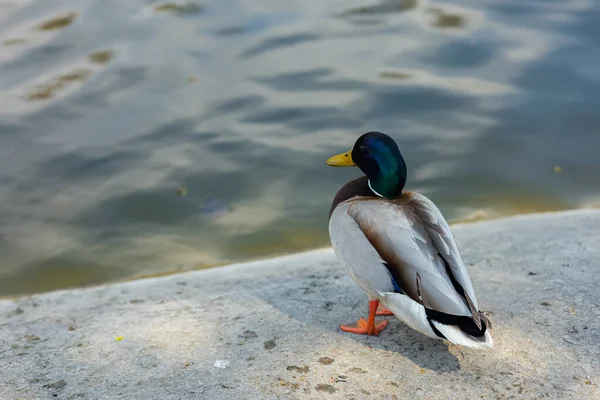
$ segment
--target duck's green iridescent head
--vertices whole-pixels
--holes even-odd
[[[345,153],[337,155],[328,159],[327,164],[331,166],[341,167],[346,166],[358,166],[368,178],[371,190],[382,197],[393,199],[401,196],[407,177],[407,170],[405,162],[395,141],[387,135],[380,132],[372,131],[364,134],[359,137],[355,143],[353,149]]]

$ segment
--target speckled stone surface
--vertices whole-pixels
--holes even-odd
[[[539,398],[562,399],[600,399],[600,211],[579,211],[518,217],[453,227],[483,310],[488,311],[494,324],[495,347],[490,351],[463,350],[420,335],[394,319],[378,338],[342,333],[337,326],[367,314],[367,297],[347,278],[330,249],[280,258],[170,276],[0,301],[0,399],[474,399]]]

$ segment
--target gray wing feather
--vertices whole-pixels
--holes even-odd
[[[365,236],[381,258],[387,262],[403,291],[416,301],[421,303],[425,302],[438,311],[454,315],[471,316],[471,310],[460,295],[455,290],[449,277],[446,272],[444,260],[439,257],[440,250],[435,242],[439,242],[444,252],[448,247],[452,254],[452,241],[445,245],[446,241],[432,238],[431,229],[422,223],[418,212],[408,204],[397,204],[393,202],[374,200],[355,200],[350,203],[347,212],[356,222]],[[420,277],[417,286],[417,272]]]
[[[393,292],[392,278],[389,271],[382,262],[382,258],[369,242],[355,220],[348,212],[349,207],[352,202],[342,202],[332,213],[329,226],[331,241],[336,254],[350,277],[364,290],[371,296],[376,297],[380,292]]]
[[[474,322],[481,328],[480,315],[473,285],[467,270],[463,262],[458,248],[449,226],[447,222],[440,211],[431,200],[421,194],[413,193],[411,199],[414,204],[413,208],[419,219],[435,245],[448,264],[454,277],[464,290],[466,300],[474,318]]]

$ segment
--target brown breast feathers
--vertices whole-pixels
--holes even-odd
[[[376,197],[375,193],[369,188],[368,183],[368,179],[366,176],[362,176],[345,184],[337,193],[333,200],[330,210],[329,216],[330,218],[333,211],[339,203],[356,196],[361,196]]]

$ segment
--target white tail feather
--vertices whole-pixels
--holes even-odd
[[[436,328],[445,336],[447,340],[455,344],[467,347],[479,349],[492,348],[493,346],[493,340],[488,330],[487,329],[484,335],[483,340],[476,338],[465,333],[455,326],[447,325],[441,323],[437,321],[432,321]]]
[[[402,321],[413,329],[427,336],[434,338],[441,339],[431,328],[424,307],[407,296],[396,293],[380,293],[379,300]],[[455,344],[467,347],[479,349],[487,349],[493,347],[493,341],[488,327],[483,338],[476,338],[465,333],[455,326],[447,325],[441,323],[437,321],[431,321],[437,330],[443,334],[447,340]]]
[[[410,298],[408,296],[396,293],[384,293],[380,299],[380,300],[388,309],[394,313],[397,318],[413,329],[427,336],[434,338],[438,338],[429,325],[424,307]]]

